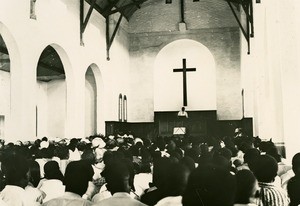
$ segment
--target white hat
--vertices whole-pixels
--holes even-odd
[[[86,138],[82,138],[80,141],[81,142],[83,142],[87,144],[90,143],[90,140]]]
[[[110,139],[114,139],[115,138],[114,135],[109,135],[108,138]]]
[[[143,140],[137,137],[137,138],[134,139],[134,144],[137,144],[139,142],[143,144]]]
[[[92,142],[92,148],[96,148],[96,147],[100,148],[104,148],[106,145],[106,144],[101,138],[97,137],[93,139]]]
[[[40,144],[40,149],[47,148],[49,147],[49,142],[47,141],[42,141]]]

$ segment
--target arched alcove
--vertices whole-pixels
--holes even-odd
[[[92,63],[87,69],[85,75],[85,135],[88,136],[93,134],[97,134],[101,133],[104,134],[104,130],[105,126],[104,117],[103,98],[104,100],[103,93],[104,95],[103,86],[103,82],[101,72],[99,68],[96,64]]]
[[[182,72],[173,72],[173,69],[178,68],[183,68],[183,59],[186,59],[186,68],[196,68],[196,71],[192,72],[187,72],[186,76],[187,84],[187,103],[188,101],[187,110],[216,110],[216,75],[215,62],[212,54],[207,47],[196,41],[187,39],[183,39],[174,41],[162,48],[156,57],[154,65],[154,111],[178,111],[183,105],[183,76]]]
[[[10,108],[10,95],[11,97],[10,90],[10,59],[8,50],[4,40],[0,32],[0,89],[1,93],[0,104],[0,139],[4,139],[5,137],[5,119],[8,117]]]
[[[0,89],[1,93],[0,106],[0,138],[5,139],[10,138],[9,141],[13,141],[21,137],[20,135],[22,119],[21,114],[22,110],[22,106],[20,103],[22,97],[19,95],[21,86],[20,83],[20,75],[21,61],[18,47],[15,39],[6,26],[0,21]],[[16,126],[20,128],[19,130],[16,130]]]
[[[65,137],[66,133],[66,124],[68,119],[70,102],[68,104],[69,97],[68,99],[69,93],[68,88],[72,88],[74,84],[68,78],[68,71],[70,74],[70,63],[68,58],[64,50],[60,46],[55,44],[49,45],[42,51],[37,64],[37,85],[36,120],[36,136],[38,137],[47,136],[51,138],[56,137]]]
[[[85,136],[95,135],[97,132],[97,93],[96,82],[94,74],[90,66],[86,71],[85,76]]]

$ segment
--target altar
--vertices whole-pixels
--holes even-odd
[[[155,112],[154,117],[154,121],[158,127],[158,131],[159,135],[164,136],[170,136],[178,134],[185,134],[193,136],[213,136],[216,130],[217,124],[216,111],[189,111],[188,113],[189,117],[187,118],[178,117],[176,111],[172,111],[168,112]]]

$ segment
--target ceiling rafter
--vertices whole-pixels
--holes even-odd
[[[132,3],[130,3],[126,5],[119,7],[110,11],[108,14],[109,15],[119,12],[121,13],[126,9],[131,8],[129,7],[135,6],[139,9],[141,8],[140,5],[141,4],[146,1],[144,0],[136,1],[132,0]]]
[[[6,47],[0,46],[0,52],[5,54],[9,55],[9,53]]]
[[[123,17],[123,15],[121,14],[115,27],[113,33],[111,37],[110,38],[109,25],[109,15],[106,19],[106,46],[107,54],[107,58],[108,62],[110,60],[109,53],[110,49],[116,34],[120,25],[121,21]]]
[[[82,32],[86,31],[85,30],[91,15],[96,3],[96,0],[91,0],[91,4],[89,9],[85,18],[82,26],[83,28],[82,27]]]
[[[56,72],[60,74],[64,74],[65,73],[64,70],[58,67],[52,66],[45,63],[39,61],[38,63],[38,67],[42,67],[42,68]]]
[[[96,4],[94,6],[95,10],[101,14],[102,14],[104,10],[99,6]],[[87,3],[91,5],[93,0],[85,0]]]
[[[109,0],[108,2],[109,2],[108,6],[105,8],[102,14],[105,18],[108,16],[109,16],[110,11],[115,7],[118,2],[118,0],[112,0],[114,1]]]
[[[84,45],[83,38],[83,34],[89,21],[89,20],[94,9],[95,7],[96,9],[97,3],[96,5],[96,0],[89,0],[90,7],[85,18],[84,17],[84,0],[80,0],[80,44],[83,45]]]
[[[250,38],[253,37],[254,37],[254,31],[253,12],[253,7],[252,0],[225,0],[228,4],[239,26],[247,42],[248,47],[248,51],[247,54],[250,54]],[[233,7],[233,4],[237,4],[241,6],[246,16],[246,28],[244,28],[240,19],[238,16],[238,15]]]

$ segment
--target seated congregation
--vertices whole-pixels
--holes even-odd
[[[86,206],[90,205],[113,206],[117,205],[128,206],[135,205],[180,206],[240,206],[244,205],[255,206],[295,206],[300,204],[300,153],[295,155],[291,165],[287,165],[271,141],[263,142],[256,138],[250,138],[244,135],[235,137],[217,138],[210,138],[206,141],[192,137],[159,137],[151,139],[134,138],[133,136],[111,136],[107,137],[99,135],[80,139],[57,139],[50,141],[45,137],[34,142],[1,143],[0,155],[1,165],[0,205],[17,206],[42,205],[49,206],[70,205],[75,206],[79,205]]]

